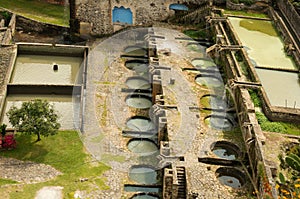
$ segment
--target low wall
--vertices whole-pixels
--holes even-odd
[[[18,53],[23,54],[45,55],[67,56],[76,57],[84,57],[88,50],[88,47],[84,46],[68,45],[57,44],[33,43],[25,43],[19,42],[21,43],[17,43],[18,49]]]
[[[16,26],[16,14],[13,14],[10,21],[6,31],[3,38],[1,42],[2,45],[10,44],[14,35]]]
[[[247,89],[252,86],[246,82],[243,84],[236,84],[240,80],[244,80],[247,79],[243,76],[239,77],[235,74],[239,73],[237,67],[241,69],[239,65],[235,67],[236,62],[233,60],[235,59],[234,55],[232,51],[229,53],[224,53],[222,52],[220,57],[223,63],[225,63],[224,70],[227,75],[227,84],[235,102],[235,108],[238,116],[239,124],[241,128],[243,138],[249,158],[249,162],[251,169],[250,176],[255,188],[258,193],[258,198],[265,198],[266,194],[274,198],[277,198],[277,193],[275,187],[274,179],[272,177],[271,169],[266,163],[263,152],[262,148],[262,144],[265,142],[265,138],[260,127],[256,118],[255,109],[254,105]],[[233,31],[229,25],[224,25],[225,21],[221,22],[216,22],[216,25],[212,26],[214,30],[212,31],[216,34],[223,35],[228,38],[221,41],[223,42],[229,40],[227,35],[235,37],[234,33],[230,33],[227,31]],[[247,56],[243,50],[242,51],[243,59],[248,61]],[[240,44],[237,38],[233,38],[229,39]],[[265,185],[269,185],[270,189],[265,189]],[[232,43],[225,43],[226,45],[230,45]],[[224,30],[224,26],[229,28]],[[255,76],[255,72],[253,75]]]
[[[80,95],[81,93],[81,86],[79,85],[24,85],[12,84],[8,84],[7,87],[7,95],[16,94],[46,94],[53,95],[51,94],[58,95]]]
[[[300,33],[300,17],[299,15],[293,6],[289,1],[285,0],[277,0],[276,2],[278,7],[283,14],[290,23],[290,25],[294,28],[295,32],[299,37]]]
[[[226,8],[232,10],[252,10],[261,11],[265,11],[266,8],[268,8],[268,3],[265,1],[257,1],[255,2],[251,5],[246,5],[243,3],[238,4],[234,3],[229,0],[227,1],[226,2]]]
[[[281,107],[275,107],[271,105],[266,93],[265,92],[263,88],[258,89],[261,100],[262,98],[262,107],[265,114],[268,118],[269,120],[274,121],[282,121],[292,123],[300,123],[300,109],[295,108]]]
[[[275,23],[274,23],[278,31],[280,32],[286,46],[286,49],[287,53],[293,57],[293,59],[298,67],[298,70],[300,70],[300,43],[297,44],[297,39],[299,43],[300,41],[299,37],[294,39],[287,26],[285,25],[283,20],[273,8],[269,8],[269,12],[268,13],[270,17]],[[300,28],[298,27],[299,28],[299,32],[297,34],[297,29],[294,29],[294,31],[300,38]],[[297,22],[298,23],[300,27],[300,21]],[[299,19],[300,20],[300,16]]]

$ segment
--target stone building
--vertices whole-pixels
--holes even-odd
[[[163,21],[175,15],[180,16],[181,13],[187,12],[191,12],[198,9],[202,5],[207,3],[207,0],[149,0],[151,1],[140,0],[70,0],[70,23],[73,32],[79,33],[83,35],[87,34],[96,35],[110,34],[121,29],[131,26],[147,26],[152,24],[156,21]]]

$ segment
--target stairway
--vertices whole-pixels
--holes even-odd
[[[186,196],[186,175],[185,168],[183,167],[176,167],[178,183],[178,192],[177,199],[184,199],[188,198]]]
[[[207,15],[207,11],[209,8],[209,6],[208,5],[204,5],[186,14],[176,15],[169,20],[169,22],[175,23],[188,24],[186,23],[196,24],[200,22],[200,21],[204,19],[204,17],[202,17]]]

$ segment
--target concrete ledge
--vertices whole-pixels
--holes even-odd
[[[34,43],[30,43],[20,42],[18,43],[17,44],[18,50],[18,54],[27,54],[50,55],[68,56],[75,57],[84,57],[85,51],[87,51],[89,47],[84,46],[66,45],[58,44]]]
[[[8,84],[7,87],[7,93],[8,95],[13,94],[46,94],[65,95],[80,95],[81,93],[81,85],[24,85],[12,84]]]

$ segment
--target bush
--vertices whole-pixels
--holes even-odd
[[[257,107],[261,107],[261,103],[262,105],[260,97],[256,90],[250,89],[248,90],[253,103],[254,103],[254,106]]]
[[[260,112],[256,112],[256,116],[259,124],[260,124],[261,128],[263,131],[276,132],[283,133],[287,133],[287,130],[281,123],[277,122],[272,122],[268,120],[266,116],[262,113]]]

